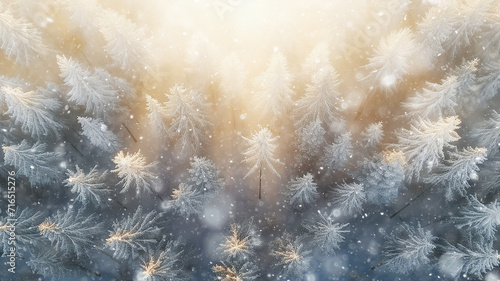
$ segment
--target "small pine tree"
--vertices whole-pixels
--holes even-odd
[[[2,147],[4,154],[4,160],[5,164],[14,166],[17,170],[17,174],[20,175],[26,176],[33,185],[38,184],[48,184],[59,181],[61,175],[57,167],[62,158],[62,154],[58,152],[47,152],[47,145],[38,142],[31,146],[25,139],[19,145],[3,146]]]
[[[247,261],[242,264],[232,264],[223,262],[219,265],[215,265],[212,270],[217,277],[217,280],[226,281],[250,281],[259,280],[260,277],[258,273],[258,269],[256,265],[251,262]]]
[[[97,206],[102,206],[107,203],[107,199],[111,192],[111,191],[105,183],[104,180],[107,174],[107,170],[101,173],[97,172],[97,166],[93,167],[89,172],[90,173],[85,174],[83,170],[82,171],[77,164],[75,172],[68,170],[66,174],[68,178],[62,182],[70,188],[72,193],[77,194],[75,201],[79,201],[86,205],[90,202]]]
[[[157,178],[151,170],[156,166],[156,162],[150,163],[147,164],[139,149],[136,153],[132,154],[127,153],[126,156],[122,151],[118,152],[112,160],[116,164],[116,169],[110,171],[113,173],[117,173],[119,178],[122,178],[118,184],[122,184],[123,187],[120,193],[126,192],[132,187],[136,187],[136,196],[144,192],[144,191],[148,192],[155,193],[152,186],[156,184]]]
[[[323,160],[324,165],[325,165],[331,169],[338,170],[342,170],[348,163],[351,158],[353,153],[352,140],[352,136],[350,132],[346,132],[337,137],[334,143],[328,145],[325,149]]]
[[[181,85],[176,85],[170,89],[170,94],[166,94],[169,100],[165,104],[165,111],[167,119],[171,120],[168,130],[168,133],[172,136],[176,136],[180,137],[182,148],[192,147],[196,151],[200,149],[203,144],[207,142],[207,129],[211,124],[208,117],[208,105],[202,95],[198,91],[186,89]]]
[[[297,239],[293,239],[289,234],[285,233],[283,236],[276,239],[273,244],[273,250],[272,254],[276,259],[276,265],[279,269],[279,274],[291,279],[298,280],[303,279],[306,272],[310,269],[311,257],[310,258],[311,251],[305,249],[304,245]]]
[[[439,269],[445,276],[449,275],[457,280],[461,273],[464,278],[475,278],[482,279],[482,275],[500,264],[500,256],[497,251],[492,248],[490,243],[484,243],[484,241],[477,241],[473,243],[471,242],[469,247],[459,244],[455,246],[449,244],[444,247],[444,254],[440,257],[438,265]]]
[[[186,275],[182,267],[181,262],[183,251],[179,249],[179,245],[173,241],[171,241],[155,246],[155,250],[149,250],[147,254],[142,258],[141,269],[139,272],[139,280],[155,281],[170,280],[187,280]]]
[[[78,121],[82,127],[82,135],[88,138],[91,143],[102,150],[108,152],[116,152],[120,145],[120,141],[118,137],[111,131],[108,128],[101,120],[97,119],[93,119],[89,117],[78,117]]]
[[[364,150],[369,153],[374,153],[382,142],[384,135],[383,126],[382,122],[377,122],[379,123],[373,123],[369,124],[366,128],[361,134],[362,139],[361,143]]]
[[[153,98],[149,95],[146,95],[148,115],[149,124],[151,129],[152,134],[158,139],[162,139],[166,137],[168,133],[168,128],[166,123],[167,121],[167,111],[164,105],[160,104],[157,100]]]
[[[312,174],[308,173],[303,176],[290,181],[287,185],[284,193],[285,197],[285,201],[287,201],[292,208],[297,209],[302,209],[311,204],[315,202],[318,197],[317,185],[314,181]]]
[[[262,243],[258,236],[258,232],[255,227],[252,221],[246,223],[240,224],[231,224],[230,230],[231,234],[229,236],[225,236],[225,240],[224,243],[220,244],[220,249],[224,258],[227,262],[239,264],[239,263],[243,263],[248,260],[255,255],[255,251]]]
[[[340,100],[340,94],[337,89],[340,83],[337,72],[329,65],[319,69],[319,70],[312,75],[312,84],[307,85],[306,94],[295,103],[294,115],[297,120],[295,124],[297,128],[303,127],[317,120],[320,120],[322,124],[329,124],[332,122],[338,121],[338,108],[337,106]]]
[[[411,271],[416,271],[430,262],[429,256],[436,247],[433,240],[437,239],[430,232],[425,230],[419,225],[415,228],[403,223],[401,228],[397,233],[393,233],[389,236],[387,236],[382,255],[383,257],[383,266],[394,272],[405,274]]]
[[[408,71],[410,61],[410,57],[413,53],[414,43],[413,35],[410,29],[406,28],[392,33],[385,38],[381,40],[379,45],[375,50],[375,54],[369,59],[369,63],[365,67],[371,72],[364,78],[371,82],[373,86],[389,92],[394,89],[397,82],[399,82]]]
[[[298,147],[301,152],[307,157],[314,157],[318,156],[321,152],[325,141],[325,136],[326,132],[323,128],[319,119],[315,119],[317,120],[312,122],[305,127],[296,131],[298,142]]]
[[[428,176],[425,181],[431,184],[444,187],[446,189],[445,194],[447,200],[451,201],[454,193],[457,192],[462,196],[466,196],[467,190],[471,185],[467,182],[471,179],[477,178],[477,172],[479,169],[477,165],[483,163],[486,159],[486,148],[474,148],[469,147],[460,152],[450,152],[450,157],[446,161],[445,159],[446,165],[442,164],[436,167],[436,171]]]
[[[220,190],[224,187],[224,181],[220,174],[220,172],[212,161],[204,157],[194,157],[190,163],[190,168],[188,169],[189,177],[188,181],[193,184],[194,188],[199,191],[206,194],[216,192]]]
[[[114,61],[114,65],[127,73],[133,74],[137,71],[147,69],[151,61],[150,54],[150,41],[147,37],[145,28],[140,28],[134,23],[129,20],[122,15],[109,9],[104,11],[97,23],[100,32],[106,41],[105,49],[110,56]]]
[[[471,136],[476,141],[478,146],[486,147],[488,157],[490,158],[494,156],[498,153],[499,149],[500,139],[500,130],[497,128],[500,128],[500,114],[497,113],[497,111],[493,110],[491,116],[489,120],[485,122],[484,126],[477,128],[472,129]]]
[[[374,204],[383,204],[387,205],[397,198],[400,190],[404,188],[405,180],[405,173],[404,169],[405,165],[405,157],[403,153],[398,151],[385,151],[382,155],[376,156],[373,161],[367,161],[362,165],[361,170],[357,178],[361,184],[363,184],[366,195],[367,201]]]
[[[113,252],[113,257],[121,260],[136,259],[141,254],[147,252],[148,248],[153,247],[157,244],[161,229],[158,225],[160,218],[161,218],[156,211],[151,211],[147,213],[143,211],[141,206],[139,206],[133,215],[119,221],[118,220],[114,222],[109,236],[106,240],[106,247],[110,248]]]
[[[1,94],[3,95],[8,109],[5,113],[11,116],[15,124],[20,124],[23,131],[30,133],[33,138],[39,138],[50,135],[50,134],[59,135],[59,132],[64,126],[56,121],[55,112],[60,108],[60,102],[50,93],[52,92],[43,89],[39,89],[36,91],[24,91],[20,88],[14,88],[9,86],[5,86],[0,89]]]
[[[75,253],[78,257],[88,255],[88,250],[94,247],[95,239],[100,236],[104,226],[103,222],[97,223],[97,216],[93,214],[88,216],[83,214],[83,209],[76,210],[74,207],[70,207],[67,211],[63,212],[59,211],[54,215],[48,218],[42,223],[38,225],[38,229],[43,236],[50,240],[52,244],[58,251],[66,253]]]
[[[319,248],[324,252],[328,254],[333,253],[337,249],[339,249],[339,244],[344,241],[344,233],[349,233],[350,231],[345,229],[349,224],[343,224],[335,223],[335,220],[333,214],[328,215],[328,216],[318,211],[318,215],[317,215],[312,219],[306,222],[303,226],[308,232],[305,238],[307,242],[311,245],[311,248]]]
[[[15,243],[17,249],[27,252],[29,248],[38,243],[41,236],[38,230],[38,226],[43,220],[43,213],[33,210],[35,209],[25,208],[23,209],[17,208],[13,217],[9,216],[6,216],[0,220],[0,243],[3,243],[3,256],[10,252],[10,246],[9,241],[12,241],[11,234],[11,230],[15,228]]]
[[[295,94],[292,88],[291,81],[292,83],[292,78],[288,70],[286,59],[280,52],[276,52],[273,56],[267,70],[257,79],[256,83],[260,89],[255,95],[256,107],[262,115],[272,119],[273,120],[279,120],[292,104],[292,96]]]
[[[273,157],[277,146],[274,142],[279,138],[277,137],[273,138],[270,131],[266,128],[262,128],[259,132],[252,133],[252,138],[250,139],[243,137],[248,143],[249,147],[244,153],[245,157],[243,161],[251,164],[252,166],[248,173],[243,177],[245,178],[259,169],[259,199],[261,199],[261,186],[262,170],[266,168],[270,169],[278,176],[280,176],[276,169],[274,168],[273,163],[282,163]]]
[[[201,190],[196,189],[191,185],[181,183],[177,189],[173,189],[172,200],[166,201],[164,202],[163,207],[168,210],[173,210],[183,217],[189,217],[192,215],[197,215],[201,214],[202,210],[205,201],[205,197]]]
[[[475,195],[467,197],[468,204],[459,211],[459,216],[454,219],[458,228],[465,228],[472,232],[476,233],[485,238],[486,241],[492,241],[495,237],[496,230],[500,223],[500,204],[496,200],[493,202],[486,205],[479,201]]]
[[[77,278],[90,271],[78,263],[78,258],[72,254],[64,253],[55,250],[49,246],[44,248],[39,248],[32,252],[32,255],[26,263],[35,273],[41,275],[47,279],[63,278],[65,279],[70,278],[72,279]]]
[[[61,72],[60,77],[64,79],[65,85],[70,88],[68,93],[69,101],[81,106],[85,106],[85,112],[91,114],[95,117],[100,118],[108,117],[113,105],[117,102],[117,91],[114,89],[111,81],[104,79],[100,76],[93,73],[87,68],[85,68],[78,62],[70,58],[57,55],[57,62]]]
[[[480,93],[479,97],[481,104],[485,105],[493,98],[498,94],[500,87],[500,61],[485,61],[481,67],[481,74],[479,78],[478,76],[477,83],[479,86],[479,93]]]
[[[40,35],[40,31],[36,29],[33,24],[22,18],[17,18],[12,15],[12,13],[8,7],[4,7],[0,3],[0,8],[2,8],[2,12],[0,14],[0,47],[2,48],[9,59],[15,58],[15,62],[28,65],[36,58],[47,54],[47,48],[43,43]]]
[[[411,113],[409,114],[432,120],[455,114],[455,110],[458,90],[460,84],[456,76],[449,76],[440,83],[440,84],[428,82],[422,92],[417,92],[415,96],[409,98],[407,102],[402,105]]]
[[[334,200],[333,204],[340,207],[341,211],[345,212],[349,214],[354,214],[358,213],[362,211],[362,206],[366,201],[366,196],[363,184],[352,183],[348,184],[345,182],[337,186],[333,193],[334,195]]]
[[[419,180],[421,171],[425,168],[429,171],[438,164],[444,156],[443,148],[454,148],[450,143],[456,141],[460,138],[456,132],[461,122],[457,116],[453,116],[433,122],[426,119],[419,119],[412,125],[410,129],[403,129],[397,134],[398,140],[398,144],[394,147],[404,153],[408,164],[406,167],[406,179],[409,183],[412,179]]]

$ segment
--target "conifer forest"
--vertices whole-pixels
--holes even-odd
[[[500,0],[104,0],[0,0],[0,280],[260,281],[397,280],[500,280],[500,59]]]

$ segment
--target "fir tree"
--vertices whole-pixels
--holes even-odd
[[[60,172],[55,168],[62,158],[62,153],[47,151],[47,145],[39,142],[32,145],[29,145],[27,141],[23,140],[19,145],[2,146],[4,153],[4,160],[5,164],[14,166],[17,170],[17,174],[26,176],[33,185],[38,184],[49,184],[60,179]]]
[[[277,146],[274,142],[279,138],[277,137],[273,138],[270,131],[266,128],[262,128],[259,132],[252,133],[252,138],[250,139],[243,137],[248,143],[249,147],[244,153],[245,157],[243,161],[251,164],[252,166],[248,173],[243,177],[245,178],[259,169],[259,199],[261,199],[261,186],[262,170],[268,168],[274,172],[278,176],[280,175],[274,167],[272,163],[282,163],[278,161],[280,160],[274,158],[275,151]]]
[[[3,86],[0,90],[4,97],[8,110],[4,113],[11,116],[15,124],[20,124],[23,131],[30,133],[33,138],[39,138],[53,134],[55,135],[59,135],[59,131],[65,127],[63,125],[56,121],[55,112],[60,108],[60,102],[53,96],[51,91],[42,89],[38,89],[37,91],[23,91],[20,87],[14,88],[7,86]]]
[[[140,205],[136,210],[134,214],[124,219],[115,221],[110,232],[109,237],[105,240],[106,246],[113,251],[113,257],[122,260],[135,259],[141,254],[147,252],[149,247],[153,247],[158,243],[158,239],[161,229],[158,225],[161,216],[155,211],[145,212]]]
[[[276,265],[279,270],[279,274],[281,274],[288,278],[299,279],[303,279],[305,274],[310,268],[311,259],[310,255],[311,251],[305,249],[304,245],[297,239],[293,239],[289,234],[285,233],[282,237],[277,238],[273,243],[273,250],[272,254],[276,259]]]
[[[286,190],[284,193],[285,197],[285,201],[287,201],[292,208],[297,209],[302,209],[315,202],[318,197],[317,185],[314,181],[312,174],[308,173],[303,176],[290,181],[287,185]]]
[[[474,148],[469,147],[460,152],[449,152],[450,156],[449,159],[445,160],[446,165],[442,164],[436,167],[436,171],[428,176],[425,180],[428,183],[446,188],[445,196],[448,201],[452,200],[453,195],[456,191],[462,196],[466,196],[467,190],[471,185],[467,182],[471,179],[477,179],[477,172],[479,169],[477,165],[483,163],[486,159],[486,148]]]
[[[335,223],[334,214],[326,215],[318,211],[318,215],[317,215],[312,219],[306,222],[303,226],[307,231],[308,233],[305,238],[307,242],[314,248],[318,248],[327,253],[332,253],[341,247],[338,245],[344,241],[344,233],[349,233],[350,231],[345,229],[349,224],[343,224]]]
[[[384,135],[383,126],[382,122],[377,122],[379,123],[372,123],[366,127],[366,129],[361,133],[362,139],[362,145],[365,151],[369,153],[374,153],[382,142]]]
[[[338,104],[341,98],[338,89],[340,83],[338,75],[334,69],[331,66],[327,65],[313,74],[312,79],[312,84],[307,85],[306,94],[295,103],[294,115],[297,120],[295,124],[297,128],[303,127],[317,120],[326,125],[338,120]]]
[[[328,167],[333,170],[342,170],[351,158],[353,153],[352,140],[352,135],[349,131],[336,138],[335,142],[329,145],[325,149],[324,154],[322,162]]]
[[[153,98],[149,95],[146,95],[148,115],[148,119],[152,134],[158,139],[163,139],[168,135],[167,116],[168,116],[167,111],[164,105],[160,104],[157,100]]]
[[[411,271],[416,271],[430,262],[429,256],[436,247],[433,240],[437,239],[430,232],[423,229],[420,225],[415,228],[405,224],[404,223],[398,232],[386,237],[386,241],[384,245],[384,249],[382,254],[383,258],[383,266],[394,272],[406,274]]]
[[[196,189],[191,185],[181,183],[177,188],[172,190],[172,199],[168,201],[164,202],[163,207],[168,210],[172,209],[183,217],[189,217],[192,215],[196,215],[201,214],[202,208],[206,199],[204,195],[200,190]]]
[[[171,136],[175,136],[180,138],[182,149],[190,147],[197,151],[200,149],[203,144],[207,142],[207,129],[211,124],[208,119],[208,106],[203,97],[198,91],[186,89],[180,84],[170,88],[170,93],[166,94],[169,100],[164,104],[165,108],[166,116],[170,121],[168,132]]]
[[[472,138],[476,141],[478,146],[486,147],[487,151],[487,154],[490,158],[494,156],[498,153],[500,141],[500,114],[497,113],[497,111],[493,110],[490,119],[483,124],[485,125],[473,129],[471,133]]]
[[[280,52],[276,52],[273,56],[267,70],[260,76],[256,82],[260,90],[255,94],[256,106],[261,114],[275,120],[281,119],[292,103],[292,96],[295,94],[292,88],[291,82],[292,78],[288,70],[286,59]]]
[[[86,175],[83,170],[82,171],[77,164],[75,172],[68,170],[66,174],[68,178],[62,182],[68,187],[71,188],[71,192],[77,194],[75,201],[81,201],[85,205],[91,202],[93,204],[96,206],[102,206],[106,204],[108,196],[111,194],[111,191],[105,183],[104,180],[107,174],[107,170],[101,173],[99,173],[95,165]]]
[[[454,147],[449,143],[460,139],[459,135],[454,131],[458,129],[461,122],[457,116],[453,116],[433,122],[425,119],[419,119],[412,125],[410,129],[402,129],[397,135],[399,143],[394,146],[405,154],[408,165],[406,167],[406,179],[409,183],[412,179],[419,180],[421,171],[425,168],[429,171],[438,164],[440,160],[444,157],[443,149]]]
[[[96,223],[98,216],[93,214],[88,216],[83,214],[83,209],[76,210],[74,207],[70,207],[65,213],[59,211],[54,215],[48,218],[42,223],[38,225],[38,229],[43,236],[50,240],[52,244],[58,251],[68,253],[74,252],[77,256],[88,255],[88,250],[94,246],[94,241],[101,235],[104,224],[104,222]]]
[[[118,184],[122,184],[123,186],[121,193],[128,191],[132,187],[136,187],[136,196],[144,192],[144,191],[154,193],[153,187],[157,181],[157,176],[151,171],[156,166],[156,162],[150,163],[146,163],[146,160],[139,150],[136,153],[132,154],[127,153],[126,156],[122,151],[118,152],[112,160],[116,164],[116,169],[110,171],[116,173],[121,179]]]
[[[334,195],[334,200],[333,204],[340,207],[341,211],[345,212],[349,214],[355,214],[361,212],[362,206],[366,201],[366,196],[363,184],[352,183],[348,184],[345,182],[337,186],[333,193]]]
[[[101,120],[97,119],[93,119],[89,117],[78,117],[78,121],[82,127],[82,135],[88,138],[93,145],[107,152],[116,152],[120,145],[120,142],[117,136],[111,131],[108,128]]]
[[[469,196],[467,205],[460,210],[459,216],[454,219],[458,228],[466,228],[470,231],[476,233],[485,238],[486,241],[492,241],[495,237],[496,230],[500,223],[500,203],[495,201],[486,205],[479,201],[476,196]]]
[[[319,119],[315,119],[317,120],[312,122],[305,127],[301,129],[296,131],[296,133],[298,140],[298,147],[301,152],[307,157],[314,157],[319,155],[322,149],[325,142],[325,136],[326,132],[323,128]]]

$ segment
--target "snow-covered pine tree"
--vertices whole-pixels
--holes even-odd
[[[478,58],[468,61],[464,61],[461,66],[456,69],[451,73],[457,77],[458,84],[457,91],[457,98],[460,105],[466,109],[470,110],[471,106],[478,103],[476,91],[477,85],[476,73],[479,62]]]
[[[161,218],[159,214],[155,211],[145,212],[140,205],[133,214],[124,219],[115,221],[110,232],[109,236],[106,240],[106,247],[110,248],[113,252],[113,257],[122,260],[135,259],[147,251],[157,245],[160,237],[161,229],[159,222]]]
[[[353,183],[348,184],[344,182],[338,186],[333,192],[334,196],[333,205],[340,207],[341,212],[345,212],[348,214],[355,214],[361,212],[362,206],[366,201],[366,196],[363,184]]]
[[[353,154],[352,138],[352,134],[349,132],[345,132],[336,138],[334,142],[326,147],[325,148],[324,155],[322,159],[322,163],[332,170],[341,170],[347,165]]]
[[[273,248],[272,255],[276,257],[276,265],[279,271],[279,274],[294,280],[298,279],[299,280],[303,279],[306,273],[310,268],[311,259],[310,255],[311,251],[305,249],[304,245],[297,239],[293,239],[290,234],[284,233],[282,237],[278,237],[273,243]]]
[[[313,177],[311,173],[308,173],[301,177],[298,177],[294,180],[292,180],[288,183],[284,192],[285,200],[292,208],[296,209],[301,210],[305,208],[315,202],[319,195],[317,191],[317,185],[314,181]]]
[[[449,159],[444,160],[446,164],[440,164],[433,173],[429,174],[425,181],[431,184],[445,188],[445,196],[448,201],[451,201],[454,193],[458,193],[464,197],[467,193],[467,189],[471,185],[467,182],[471,179],[477,179],[477,172],[479,169],[477,165],[483,163],[486,159],[486,148],[473,148],[469,147],[459,152],[450,151],[449,155]]]
[[[72,193],[77,194],[75,201],[79,201],[86,205],[90,203],[94,204],[97,207],[102,206],[107,204],[107,199],[111,192],[104,180],[107,174],[107,170],[101,173],[97,171],[97,166],[94,166],[86,175],[82,168],[81,170],[77,164],[75,172],[68,169],[66,175],[69,177],[63,181],[64,185],[70,188]]]
[[[488,158],[491,158],[497,154],[499,150],[500,146],[500,115],[496,110],[492,110],[490,118],[481,126],[476,127],[471,130],[471,138],[475,140],[478,146],[486,147],[487,153]]]
[[[213,267],[212,270],[216,276],[217,280],[226,281],[234,281],[238,280],[245,281],[252,281],[260,279],[257,266],[251,262],[247,261],[242,264],[234,264],[222,262],[220,265],[218,264]]]
[[[325,138],[326,131],[322,128],[322,123],[319,118],[310,123],[304,127],[296,130],[297,141],[299,150],[303,153],[306,158],[312,158],[318,156],[321,152],[326,141]]]
[[[338,89],[340,83],[337,72],[330,65],[326,65],[312,75],[312,84],[308,84],[307,87],[305,96],[300,98],[295,104],[295,108],[293,114],[296,120],[297,120],[295,124],[297,128],[301,128],[319,119],[323,126],[328,126],[333,122],[338,121],[338,108],[337,106],[341,98]]]
[[[150,39],[147,37],[145,28],[140,28],[134,23],[122,15],[115,11],[107,9],[102,14],[97,23],[100,32],[103,36],[107,43],[104,48],[114,61],[114,65],[132,76],[136,72],[147,70],[152,61],[150,47]]]
[[[102,118],[108,117],[110,112],[114,110],[113,106],[117,103],[117,92],[112,86],[111,81],[107,81],[89,70],[73,59],[58,55],[57,58],[57,62],[61,72],[60,77],[64,79],[65,85],[70,88],[68,93],[69,101],[81,106],[85,106],[85,112],[91,114],[95,117]]]
[[[205,194],[212,194],[221,190],[224,186],[224,180],[221,176],[219,171],[215,165],[212,161],[204,157],[194,157],[190,162],[190,168],[188,169],[189,177],[188,181],[192,184],[195,189]]]
[[[420,270],[422,267],[430,262],[429,256],[431,255],[436,246],[433,241],[437,238],[432,235],[431,231],[425,230],[419,225],[416,227],[412,227],[406,224],[402,224],[400,229],[396,233],[392,233],[386,237],[382,253],[383,261],[381,265],[394,272],[405,274],[412,271]]]
[[[181,263],[183,251],[175,241],[162,242],[150,249],[144,257],[142,257],[141,268],[138,274],[138,280],[151,281],[176,280],[188,280],[187,275],[182,267]]]
[[[433,122],[428,120],[419,118],[412,124],[410,129],[402,129],[397,133],[398,143],[393,146],[405,154],[407,162],[406,169],[406,179],[409,183],[413,180],[419,180],[421,172],[426,167],[428,172],[434,167],[439,164],[440,160],[444,157],[444,149],[455,147],[449,143],[459,140],[460,136],[454,131],[458,129],[461,122],[458,116],[452,116]]]
[[[224,243],[220,244],[220,249],[225,260],[230,263],[240,264],[246,261],[251,259],[255,254],[256,249],[261,246],[262,242],[258,236],[259,232],[255,228],[255,227],[252,221],[251,221],[240,224],[231,223],[230,230],[231,234],[225,237]]]
[[[475,43],[474,41],[476,37],[481,31],[483,24],[489,17],[493,1],[489,0],[475,0],[471,1],[466,1],[462,2],[458,1],[448,1],[451,5],[447,6],[450,12],[453,16],[451,19],[452,29],[453,31],[443,45],[445,46],[446,53],[450,55],[452,59],[458,57],[465,48],[468,48]]]
[[[492,241],[495,237],[496,230],[500,223],[500,204],[495,199],[495,201],[485,205],[478,200],[476,196],[469,196],[467,205],[460,209],[459,216],[454,218],[457,228],[465,228],[474,233],[477,233],[487,241]]]
[[[63,156],[61,152],[53,152],[47,151],[47,145],[40,142],[38,142],[30,146],[27,141],[23,140],[19,145],[3,146],[2,147],[4,154],[4,164],[14,166],[17,170],[18,175],[26,176],[32,185],[39,184],[48,184],[59,181],[61,176],[57,167]]]
[[[166,137],[168,133],[167,120],[167,114],[165,106],[161,104],[155,99],[150,96],[151,95],[146,95],[147,106],[146,110],[148,111],[148,119],[151,130],[152,135],[158,139],[162,139]]]
[[[64,126],[58,122],[55,116],[55,112],[60,108],[60,103],[58,99],[52,95],[50,90],[39,89],[35,91],[25,91],[18,87],[14,88],[9,86],[0,87],[0,93],[2,94],[8,109],[5,113],[11,117],[15,124],[20,124],[23,131],[28,133],[34,138],[38,139],[52,134],[59,135],[59,132]]]
[[[120,193],[126,192],[132,187],[136,187],[136,195],[140,195],[143,191],[154,193],[153,186],[157,183],[158,177],[151,171],[156,167],[156,162],[151,163],[147,163],[140,150],[133,154],[128,153],[125,155],[123,151],[118,152],[112,160],[116,164],[116,169],[110,171],[116,173],[121,180],[118,184],[122,184],[123,187]]]
[[[94,214],[89,215],[85,215],[83,209],[77,209],[71,205],[66,212],[59,211],[51,217],[45,219],[45,221],[38,225],[38,229],[43,236],[50,240],[53,246],[59,251],[65,253],[75,253],[78,257],[87,256],[89,249],[93,248],[95,244],[95,240],[103,233],[104,222],[98,222],[98,216]]]
[[[109,152],[115,152],[119,149],[120,145],[120,141],[118,137],[111,131],[108,128],[100,119],[95,119],[88,117],[77,117],[78,121],[82,127],[83,132],[81,133],[89,140],[91,144],[99,148],[104,151]]]
[[[251,169],[249,171],[244,177],[245,178],[258,170],[259,170],[259,199],[261,199],[261,185],[262,173],[263,169],[269,168],[272,171],[279,177],[280,176],[276,169],[274,168],[273,164],[277,164],[282,163],[274,156],[277,145],[275,142],[279,136],[273,137],[270,131],[266,128],[262,128],[261,130],[252,134],[252,138],[250,139],[243,137],[248,143],[248,149],[244,152],[245,158],[243,161],[252,165]]]
[[[20,63],[28,66],[33,60],[46,55],[48,52],[48,48],[43,44],[40,32],[33,24],[22,18],[18,18],[14,17],[11,11],[8,7],[4,7],[0,2],[0,7],[2,11],[0,14],[0,48],[3,49],[9,59],[14,59],[16,63]]]
[[[361,135],[362,139],[361,142],[363,149],[367,152],[371,154],[376,153],[377,150],[383,139],[384,135],[383,126],[382,122],[377,122],[379,123],[372,123],[368,125],[364,131],[362,131]]]
[[[410,58],[414,51],[414,36],[409,28],[405,28],[395,32],[393,32],[381,40],[378,47],[374,51],[374,55],[369,59],[369,63],[365,67],[370,73],[364,78],[369,81],[373,87],[379,88],[387,92],[392,92],[395,88],[397,83],[408,73],[408,69],[410,65]]]
[[[497,250],[493,250],[491,243],[486,243],[483,241],[476,241],[474,242],[470,242],[471,246],[466,246],[459,244],[456,246],[449,244],[443,248],[445,252],[439,259],[438,266],[441,272],[446,276],[450,276],[456,280],[461,275],[465,278],[474,278],[483,279],[483,274],[500,265],[500,256]]]
[[[437,59],[446,52],[443,47],[443,43],[447,40],[453,31],[452,23],[453,11],[450,7],[452,1],[442,1],[430,8],[426,13],[422,21],[417,24],[417,28],[415,41],[417,45],[418,51],[416,54],[418,58],[417,62],[421,60],[422,66],[425,68],[432,68],[437,63]]]
[[[73,254],[62,253],[51,247],[44,247],[33,251],[26,263],[35,273],[40,275],[47,279],[54,279],[58,278],[67,280],[69,278],[74,279],[85,273],[90,273],[90,271],[78,262],[82,260],[78,258]]]
[[[279,52],[273,53],[273,55],[267,69],[263,73],[257,80],[256,83],[259,89],[255,94],[254,98],[256,102],[256,107],[261,115],[276,121],[282,119],[284,114],[292,104],[292,97],[295,93],[292,87],[292,77],[288,70],[286,58]]]
[[[407,102],[403,104],[404,108],[408,110],[409,114],[422,118],[426,118],[432,120],[436,120],[443,117],[455,114],[455,108],[457,104],[457,95],[460,84],[457,77],[452,75],[447,77],[439,83],[435,83],[427,82],[425,87],[421,92],[417,92],[415,96],[409,97]]]
[[[187,218],[193,215],[197,215],[201,214],[203,205],[206,199],[204,194],[199,190],[192,187],[194,186],[183,183],[182,182],[177,188],[172,190],[172,199],[164,202],[163,207],[167,210],[172,210],[177,213],[181,216]]]
[[[33,210],[35,209],[26,208],[22,209],[17,207],[14,216],[5,216],[0,221],[0,243],[3,243],[3,256],[10,252],[11,243],[10,245],[8,240],[12,241],[10,227],[15,226],[15,245],[18,250],[20,250],[16,255],[23,256],[20,251],[25,252],[34,245],[38,243],[41,236],[38,230],[38,225],[44,220],[43,213]]]
[[[312,249],[318,248],[325,253],[330,254],[341,247],[338,245],[343,242],[345,233],[349,233],[349,230],[345,229],[349,224],[345,224],[335,223],[335,219],[333,214],[328,215],[321,213],[318,209],[318,214],[314,218],[307,221],[302,225],[308,232],[305,236],[305,241],[310,245]]]
[[[363,185],[366,196],[368,202],[379,205],[383,204],[387,205],[397,198],[401,189],[404,188],[405,182],[405,155],[400,151],[385,151],[380,155],[375,156],[373,160],[364,162],[356,179]]]
[[[164,103],[166,116],[170,121],[168,133],[171,136],[179,137],[181,144],[183,150],[190,147],[197,151],[200,149],[203,144],[207,142],[207,131],[211,124],[208,117],[208,105],[201,93],[197,91],[184,88],[184,85],[176,85],[169,90],[169,94],[166,94],[168,101]]]
[[[496,60],[482,62],[477,80],[477,85],[479,86],[478,97],[481,104],[485,105],[493,98],[498,94],[500,87],[500,61]]]
[[[102,6],[95,0],[62,0],[58,2],[58,3],[63,5],[68,14],[69,19],[71,23],[85,34],[85,35],[90,36],[94,34],[97,30],[97,23],[102,11],[104,10]]]

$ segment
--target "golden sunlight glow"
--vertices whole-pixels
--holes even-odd
[[[145,276],[152,276],[156,274],[161,274],[165,273],[165,271],[161,269],[161,262],[160,258],[159,258],[155,260],[155,259],[151,257],[149,261],[145,264],[140,266],[143,268],[144,272],[143,272]]]
[[[228,238],[227,236],[225,243],[221,245],[224,249],[224,253],[234,254],[240,252],[244,252],[248,250],[248,237],[242,238],[241,240],[239,231],[237,225],[233,224],[231,226],[231,234]]]

